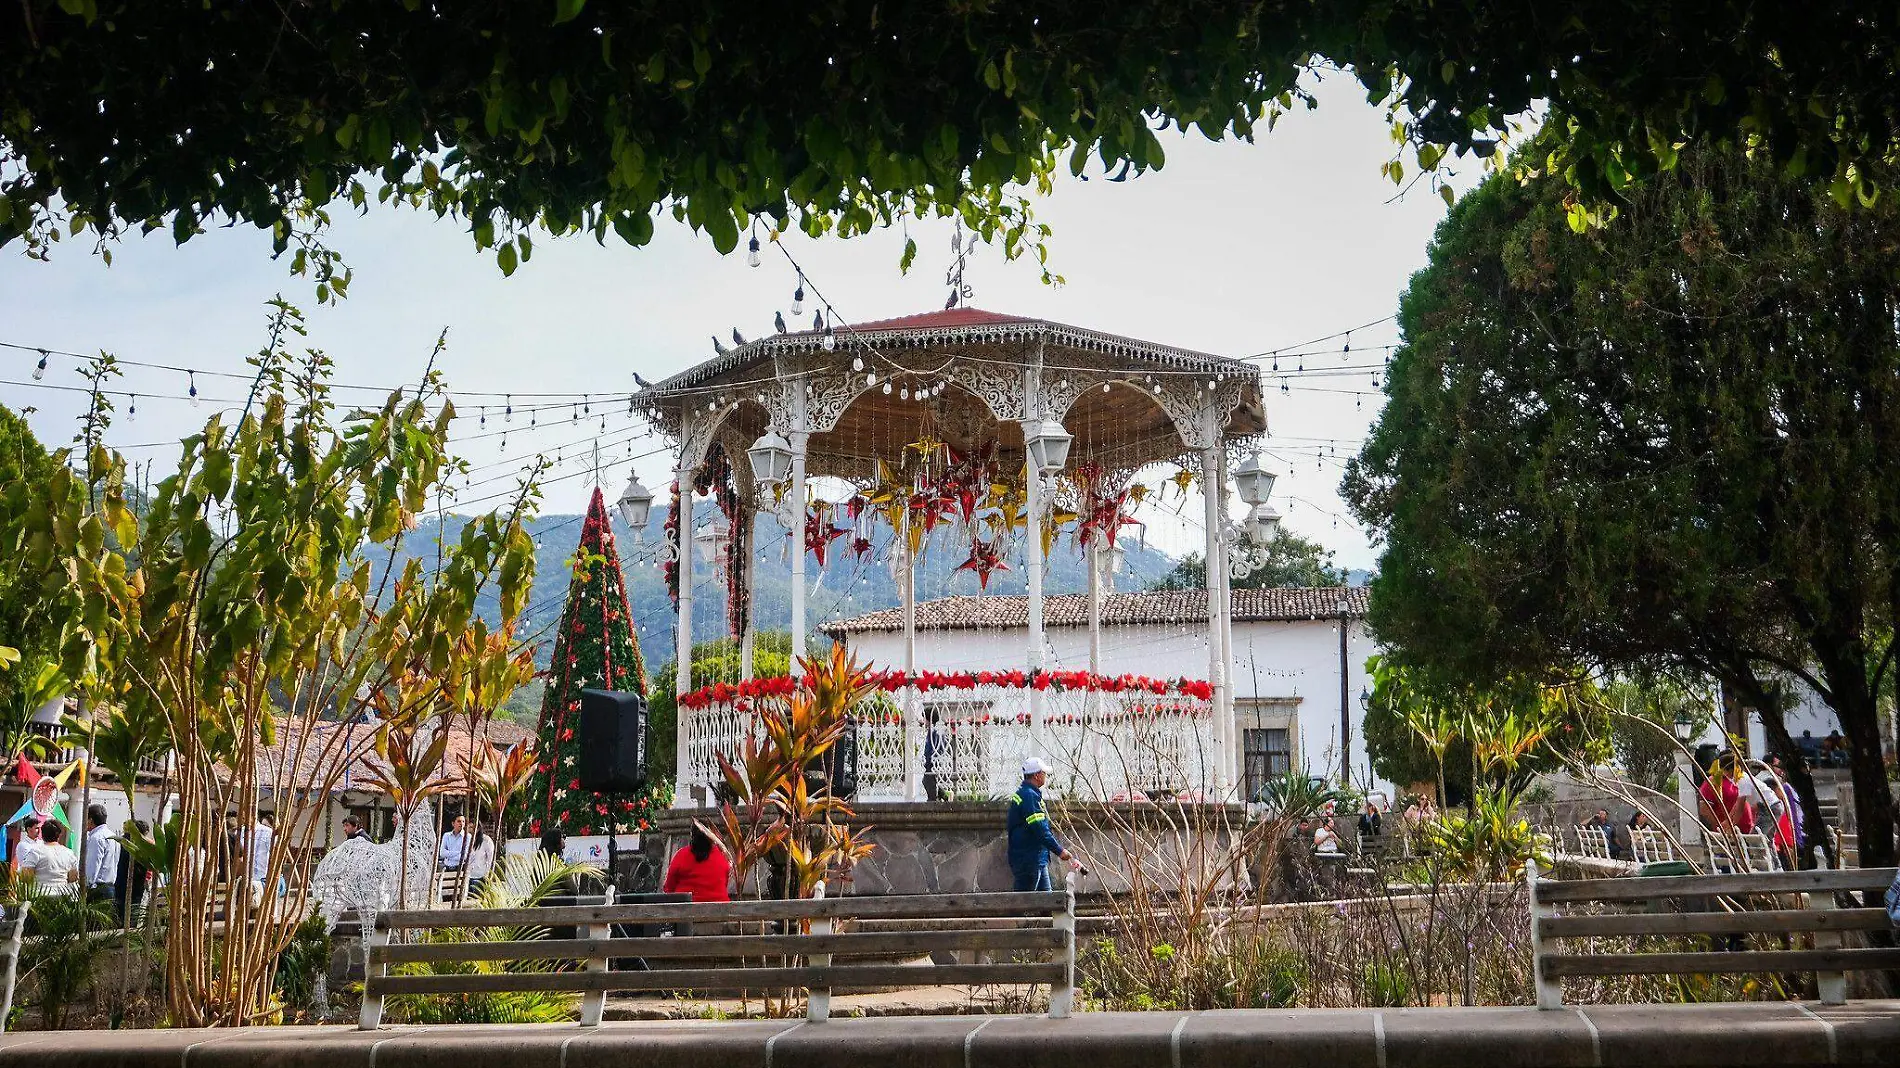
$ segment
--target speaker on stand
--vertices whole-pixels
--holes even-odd
[[[648,739],[648,709],[645,697],[635,693],[590,689],[581,692],[581,712],[577,734],[580,749],[576,772],[582,791],[594,793],[633,793],[646,786],[646,759]],[[608,882],[612,884],[617,863],[617,817],[610,805],[608,831]]]

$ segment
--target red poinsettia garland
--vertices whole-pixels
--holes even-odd
[[[888,693],[912,687],[923,691],[968,690],[989,686],[1059,692],[1088,691],[1119,694],[1146,693],[1159,697],[1174,696],[1202,701],[1212,700],[1213,688],[1208,681],[1188,678],[1164,679],[1128,674],[1113,676],[1099,675],[1080,670],[1037,670],[1012,669],[950,672],[923,671],[911,674],[896,670],[877,672],[873,677],[878,688]],[[785,699],[806,683],[790,676],[776,676],[731,683],[721,682],[706,686],[678,698],[680,707],[698,710],[717,704],[747,703],[761,699]]]

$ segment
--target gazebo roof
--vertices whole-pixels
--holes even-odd
[[[1257,369],[1247,362],[1039,319],[973,308],[955,308],[836,327],[831,332],[838,349],[849,346],[922,348],[975,344],[1003,345],[1039,342],[1057,350],[1129,357],[1171,370],[1257,373]],[[699,386],[780,355],[822,352],[826,330],[799,330],[759,338],[661,381],[650,392],[657,397],[679,389]]]
[[[790,434],[802,419],[810,434],[811,472],[865,477],[878,459],[893,460],[922,435],[944,441],[961,452],[995,445],[1007,470],[1021,465],[1021,421],[1034,416],[1061,419],[1074,437],[1073,457],[1126,471],[1265,430],[1258,366],[1251,363],[1028,317],[971,308],[956,308],[823,330],[788,332],[753,340],[645,389],[635,399],[680,444],[684,462],[696,467],[715,437],[735,456],[771,425]]]

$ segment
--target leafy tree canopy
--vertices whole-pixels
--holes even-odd
[[[1013,252],[1039,247],[1043,233],[1014,189],[1044,189],[1056,169],[1097,157],[1120,177],[1163,164],[1158,128],[1195,128],[1208,137],[1247,137],[1304,98],[1298,77],[1331,62],[1352,68],[1374,101],[1387,101],[1416,166],[1432,171],[1451,150],[1490,156],[1512,117],[1545,100],[1571,129],[1568,175],[1589,192],[1604,193],[1671,164],[1688,138],[1754,143],[1795,172],[1837,179],[1840,196],[1872,196],[1894,149],[1900,22],[1890,4],[1658,1],[1633,18],[1627,3],[1577,0],[1556,17],[1536,5],[1364,0],[1259,4],[1220,0],[1103,4],[1040,0],[1009,4],[827,2],[782,10],[725,2],[608,4],[561,0],[454,9],[422,2],[281,4],[26,0],[0,23],[0,245],[23,239],[39,254],[59,235],[167,227],[181,242],[225,216],[273,230],[280,251],[301,247],[332,200],[402,202],[463,220],[506,272],[531,253],[529,227],[646,243],[663,208],[732,250],[758,215],[811,232],[857,233],[906,213],[956,213]]]
[[[21,660],[10,668],[0,661],[0,722],[23,726],[32,709],[22,707],[37,668],[56,654],[63,620],[59,613],[48,614],[38,589],[38,578],[20,553],[0,553],[0,646],[14,650]],[[32,487],[45,484],[57,463],[38,441],[23,417],[0,405],[0,508],[26,508]],[[10,730],[4,742],[10,745],[14,740]]]
[[[1614,224],[1579,236],[1566,224],[1571,191],[1555,178],[1495,179],[1459,202],[1400,305],[1404,340],[1389,375],[1390,403],[1346,477],[1348,500],[1386,544],[1370,607],[1374,628],[1402,659],[1477,680],[1562,662],[1626,671],[1652,668],[1719,680],[1762,714],[1773,748],[1790,749],[1775,690],[1783,677],[1802,677],[1836,710],[1851,747],[1863,841],[1883,843],[1864,862],[1891,863],[1892,815],[1875,703],[1893,668],[1893,621],[1900,612],[1900,340],[1900,212],[1890,198],[1853,212],[1759,159],[1695,149],[1669,175],[1635,190]],[[1794,768],[1794,786],[1812,799],[1804,770]]]
[[[1318,543],[1287,531],[1281,531],[1266,547],[1264,566],[1253,569],[1246,576],[1232,578],[1231,587],[1238,589],[1339,586],[1347,583],[1347,573],[1333,564],[1333,553]],[[1206,567],[1203,553],[1187,553],[1168,572],[1148,585],[1149,590],[1202,590],[1206,588]]]

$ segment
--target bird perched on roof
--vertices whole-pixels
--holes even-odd
[[[825,326],[822,311],[815,311],[813,319],[813,330],[822,330]]]
[[[651,388],[651,384],[635,371],[632,376],[637,386],[643,390]],[[715,338],[715,345],[717,345],[717,339]]]
[[[787,332],[787,325],[782,313],[775,312],[774,321],[777,332],[782,334]]]
[[[728,351],[716,335],[711,338],[716,355],[725,355]]]
[[[746,344],[746,339],[735,326],[732,331],[731,337],[736,345],[742,346]]]

